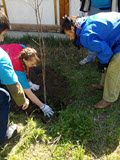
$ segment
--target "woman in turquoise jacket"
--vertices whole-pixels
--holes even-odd
[[[97,52],[97,56],[99,60],[98,67],[98,68],[100,72],[104,72],[106,69],[106,75],[104,85],[103,98],[101,101],[94,105],[95,108],[104,108],[110,105],[115,101],[117,100],[119,95],[120,89],[120,37],[120,13],[114,12],[110,12],[108,13],[99,13],[95,15],[76,19],[75,17],[66,17],[62,25],[62,30],[65,34],[69,36],[70,40],[74,40],[76,44],[76,46],[80,46],[81,45],[85,48],[92,51]]]

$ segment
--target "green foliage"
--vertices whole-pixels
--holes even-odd
[[[16,43],[21,44],[22,41],[22,44],[26,45],[27,44],[31,44],[32,42],[32,38],[34,37],[30,37],[28,34],[27,36],[20,38],[11,38],[7,36],[5,36],[4,45],[6,43],[7,44],[12,43]]]
[[[29,160],[27,159],[36,160],[101,160],[99,159],[108,160],[120,160],[120,144],[119,146],[120,138],[120,103],[119,99],[109,107],[105,109],[99,109],[101,110],[94,109],[93,105],[102,99],[102,91],[95,90],[91,86],[92,83],[99,83],[101,76],[97,71],[97,62],[88,64],[83,66],[79,66],[79,61],[83,59],[87,55],[87,51],[82,48],[79,50],[73,46],[71,42],[67,39],[56,38],[52,37],[43,38],[45,42],[46,60],[46,65],[51,67],[52,66],[56,72],[67,80],[68,87],[66,89],[67,96],[64,97],[60,105],[61,110],[54,109],[55,115],[49,119],[45,118],[45,121],[40,115],[34,114],[30,117],[24,113],[14,113],[10,114],[10,123],[14,123],[18,124],[19,128],[18,135],[14,138],[1,150],[0,155],[0,159],[17,160]],[[5,39],[5,43],[16,43],[23,44],[29,46],[34,47],[39,51],[39,46],[31,40],[33,39],[38,43],[38,37],[25,36],[25,37],[19,39],[6,37]]]
[[[59,38],[55,38],[52,36],[48,37],[45,37],[44,40],[49,46],[49,47],[53,47],[53,48],[61,46],[61,45],[65,47],[70,45],[70,43],[69,39],[62,39],[58,37]]]
[[[86,111],[82,110],[80,106],[76,104],[67,107],[65,111],[59,111],[60,114],[59,119],[57,122],[52,125],[51,125],[50,129],[50,133],[54,135],[54,136],[58,136],[53,134],[57,133],[58,135],[61,134],[62,136],[61,140],[62,139],[65,142],[71,141],[75,142],[77,141],[84,142],[86,139],[87,141],[92,140],[92,139],[94,135],[93,131],[94,125],[94,121],[93,123],[91,116],[89,115],[88,117],[88,113]]]

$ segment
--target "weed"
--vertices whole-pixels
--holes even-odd
[[[101,76],[101,74],[97,72],[97,64],[98,60],[92,63],[82,66],[79,65],[79,61],[83,59],[87,54],[87,50],[82,48],[79,50],[73,46],[71,42],[67,39],[56,38],[52,37],[43,38],[45,42],[46,58],[46,65],[48,68],[52,67],[56,73],[62,77],[62,81],[67,81],[66,86],[62,87],[58,85],[55,86],[57,91],[57,87],[64,91],[57,102],[52,93],[51,96],[48,96],[48,101],[54,106],[58,105],[58,107],[54,107],[55,115],[49,119],[43,118],[41,114],[36,112],[30,116],[24,112],[12,112],[10,115],[10,123],[17,123],[19,127],[18,135],[9,142],[1,151],[0,155],[0,159],[17,160],[31,159],[40,160],[101,160],[99,159],[108,160],[116,160],[120,159],[120,144],[119,146],[120,138],[120,103],[119,99],[109,107],[105,109],[99,110],[93,108],[94,103],[97,103],[102,97],[102,91],[95,90],[91,86],[92,83],[99,83]],[[33,39],[37,42],[39,38],[35,37],[25,36],[25,37],[18,39],[11,38],[7,37],[5,39],[5,43],[16,43],[23,44],[29,46],[34,47],[38,50],[38,45],[31,40]],[[55,92],[57,97],[58,93],[57,94],[54,89],[51,93]],[[48,87],[52,90],[52,85]],[[53,82],[54,77],[52,77]]]

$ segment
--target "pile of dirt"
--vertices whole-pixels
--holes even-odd
[[[49,67],[46,67],[46,71],[45,79],[47,99],[47,104],[53,108],[54,108],[54,110],[58,111],[62,109],[63,109],[67,108],[65,107],[68,103],[68,96],[67,91],[68,93],[69,88],[68,84],[67,79],[61,76],[57,73],[56,73],[54,69]],[[37,91],[33,91],[38,98],[44,103],[43,83],[42,69],[41,66],[36,66],[38,67],[31,68],[31,75],[32,73],[31,81],[36,84],[40,85],[40,89]],[[31,101],[29,107],[26,111],[30,114],[36,109],[38,109],[38,107],[34,104]],[[12,99],[11,104],[11,111],[19,111],[22,109],[18,107]]]

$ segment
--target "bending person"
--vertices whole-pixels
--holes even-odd
[[[101,72],[107,71],[106,72],[105,80],[104,84],[103,97],[101,101],[94,105],[95,108],[104,108],[110,105],[117,100],[120,92],[120,40],[120,31],[119,33],[120,27],[120,13],[114,12],[108,12],[104,13],[99,13],[95,15],[87,17],[79,18],[74,20],[72,16],[70,17],[66,17],[62,25],[62,30],[65,34],[69,36],[70,40],[74,40],[77,47],[81,45],[85,48],[90,50],[96,52],[99,60],[98,66],[98,70]]]
[[[27,76],[29,73],[29,69],[32,67],[36,67],[37,63],[41,62],[40,61],[39,56],[38,58],[37,53],[35,49],[33,48],[32,48],[27,47],[26,49],[24,45],[23,45],[12,43],[14,44],[0,45],[0,46],[3,50],[7,52],[12,62],[13,67],[18,77],[18,79],[23,88],[23,89],[25,93],[31,101],[37,105],[44,113],[44,116],[48,115],[47,116],[49,117],[54,114],[54,113],[51,108],[47,105],[42,103],[32,91],[30,87],[31,83],[32,83],[32,85],[31,87],[35,85],[31,82],[28,82]]]
[[[82,4],[80,8],[80,11],[84,12],[88,12],[89,17],[90,16],[98,13],[105,12],[110,12],[111,10],[111,6],[112,0],[96,0],[98,1],[94,0],[80,0]],[[82,60],[80,61],[80,65],[82,65],[92,62],[94,62],[96,57],[96,52],[95,52],[88,50],[88,54],[87,57],[86,57]]]

